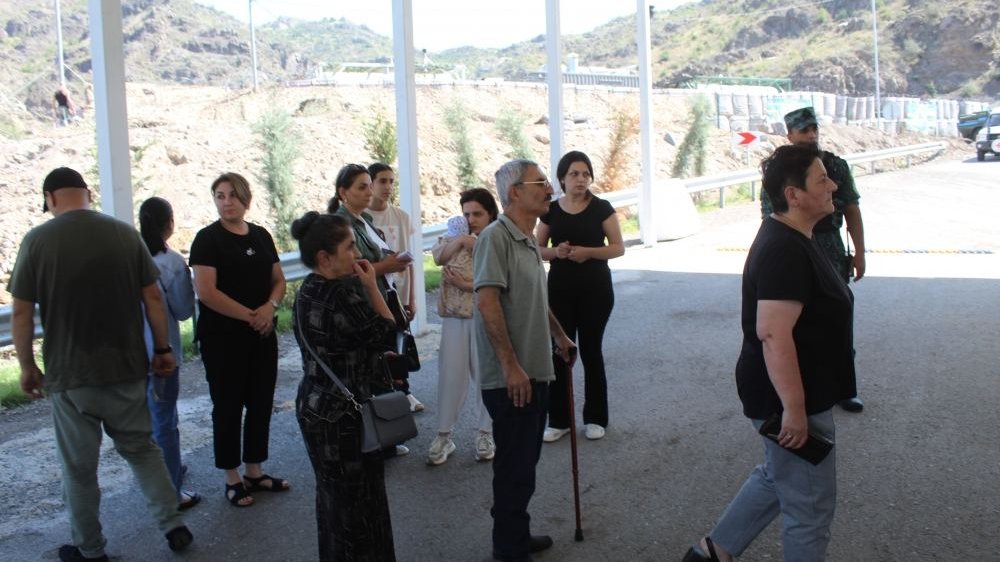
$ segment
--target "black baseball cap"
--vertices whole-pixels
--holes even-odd
[[[75,170],[67,167],[61,167],[53,170],[47,175],[43,183],[43,192],[53,192],[59,189],[66,188],[80,188],[87,189],[88,187],[81,174]],[[43,212],[48,212],[47,201],[43,199]]]

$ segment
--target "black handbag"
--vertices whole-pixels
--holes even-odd
[[[404,392],[394,391],[372,396],[360,403],[355,399],[354,395],[334,373],[330,367],[319,357],[302,333],[297,321],[295,327],[299,340],[318,364],[360,414],[362,422],[362,440],[361,451],[366,454],[398,445],[417,436],[418,432],[410,405]],[[378,359],[388,375],[388,357],[383,353]]]
[[[386,301],[387,305],[395,319],[397,327],[395,350],[397,354],[406,358],[408,370],[411,372],[419,371],[421,367],[418,350],[416,345],[415,338],[410,331],[409,326],[409,321],[406,316],[397,292],[395,289],[389,288],[386,294]]]

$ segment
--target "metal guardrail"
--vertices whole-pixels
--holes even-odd
[[[725,188],[750,183],[755,197],[755,185],[759,178],[760,171],[752,168],[715,175],[682,180],[686,191],[694,193],[716,189],[720,191],[720,207],[725,205]],[[942,142],[934,142],[868,152],[851,154],[843,156],[851,166],[891,158],[905,157],[907,168],[911,163],[911,157],[916,154],[943,151],[948,144]],[[303,279],[310,271],[300,261],[298,252],[291,252],[280,255],[280,262],[287,280],[292,281]],[[616,208],[627,207],[637,205],[639,201],[638,192],[635,188],[601,194]],[[11,325],[12,317],[12,309],[10,305],[0,308],[0,346],[12,345]],[[424,251],[429,251],[440,236],[446,232],[448,226],[442,223],[424,227],[422,233],[422,245]],[[35,322],[35,338],[40,337],[42,332],[40,320],[36,307]]]

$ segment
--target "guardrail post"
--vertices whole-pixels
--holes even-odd
[[[720,187],[719,190],[719,207],[724,209],[725,205],[725,187]]]
[[[911,167],[911,157],[912,156],[908,155],[906,157],[906,166],[907,168]]]
[[[757,182],[755,181],[751,181],[750,186],[751,184],[751,201],[756,201],[757,199]]]

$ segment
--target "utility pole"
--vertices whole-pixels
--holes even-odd
[[[55,6],[56,23],[57,43],[57,75],[59,79],[61,88],[65,89],[65,74],[63,42],[61,20],[61,0],[54,0]]]
[[[255,35],[255,31],[253,23],[252,11],[253,0],[248,0],[249,8],[249,21],[251,41],[252,71],[253,88],[255,92],[258,87],[258,69],[256,44]]]
[[[873,18],[873,33],[874,55],[875,89],[875,109],[878,128],[881,130],[882,120],[881,112],[880,89],[879,59],[878,52],[878,30],[877,19],[876,0],[871,0],[871,6]]]

